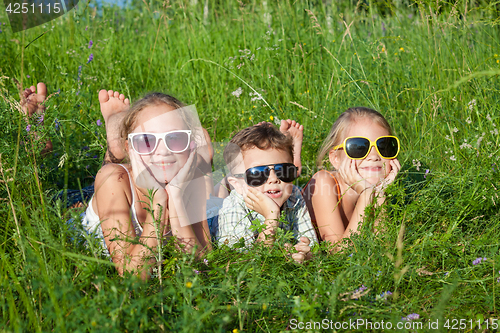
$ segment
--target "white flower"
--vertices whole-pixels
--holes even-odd
[[[470,117],[469,116],[466,120],[467,123],[470,124],[472,123],[472,121]]]
[[[498,129],[495,128],[493,131],[491,131],[489,132],[493,135],[498,135],[499,134]]]
[[[447,136],[446,134],[445,139],[447,140],[451,140],[448,134]]]
[[[274,123],[278,126],[282,125],[281,124],[281,119],[277,118],[279,117],[274,117]]]
[[[415,166],[418,172],[420,170],[421,162],[417,160],[414,159],[412,162],[413,164],[413,166]]]
[[[456,158],[453,154],[450,158],[450,160],[455,161],[456,161]]]
[[[240,97],[240,96],[243,92],[242,88],[240,87],[239,86],[236,90],[231,93],[234,96],[238,98]]]
[[[469,111],[470,110],[472,111],[477,104],[476,100],[475,99],[471,100],[468,104]]]
[[[455,133],[457,133],[459,131],[458,128],[454,127],[452,131]]]
[[[486,118],[488,121],[492,121],[492,119],[490,115],[491,114],[487,114]]]

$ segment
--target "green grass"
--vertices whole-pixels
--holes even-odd
[[[267,1],[267,7],[255,0],[242,2],[218,1],[204,18],[203,1],[186,1],[137,3],[129,8],[83,6],[63,17],[22,33],[12,34],[7,24],[0,27],[0,123],[3,135],[0,140],[1,165],[0,204],[0,330],[5,331],[229,331],[284,331],[291,321],[352,320],[395,321],[417,312],[426,329],[429,322],[454,318],[471,320],[499,318],[499,190],[500,44],[496,5],[483,2],[419,2],[359,4],[313,1]],[[82,238],[64,222],[78,214],[51,200],[56,191],[92,184],[105,150],[104,128],[96,123],[100,116],[97,92],[102,88],[119,90],[134,100],[153,90],[171,93],[188,104],[196,104],[202,123],[216,142],[226,141],[238,130],[262,120],[292,118],[305,125],[302,186],[314,172],[316,152],[337,116],[349,106],[368,105],[384,113],[402,142],[401,162],[405,165],[399,180],[388,194],[386,232],[375,236],[370,230],[371,216],[345,252],[328,256],[321,247],[312,262],[299,266],[283,257],[281,244],[270,250],[257,247],[246,254],[219,248],[208,255],[208,266],[166,247],[162,281],[141,282],[131,277],[120,278],[108,261],[84,246]],[[26,86],[43,80],[51,92],[61,91],[49,99],[43,128],[32,118],[31,123],[41,137],[38,141],[27,133],[23,117],[6,101],[19,100],[13,77]],[[53,154],[43,158],[36,153],[47,135],[56,145]],[[266,100],[252,101],[250,86]],[[363,285],[368,288],[355,300],[350,296]],[[239,86],[244,90],[240,98],[231,95]],[[477,257],[488,257],[486,262],[471,264]],[[379,297],[388,290],[393,296]],[[8,20],[0,13],[0,23]],[[91,52],[95,58],[87,64]]]

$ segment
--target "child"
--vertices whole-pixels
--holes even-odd
[[[298,188],[291,183],[297,176],[297,168],[293,163],[293,141],[291,137],[283,134],[270,123],[263,123],[247,128],[237,133],[232,139],[224,152],[224,158],[231,173],[227,179],[234,189],[224,201],[218,217],[212,226],[215,232],[215,237],[219,244],[233,245],[243,237],[246,247],[256,241],[261,241],[268,245],[273,243],[277,228],[288,230],[292,231],[299,242],[295,247],[299,251],[291,256],[299,263],[311,256],[309,244],[317,241],[307,208]],[[251,230],[252,222],[256,219],[265,224],[265,229],[259,233]],[[279,223],[278,220],[283,212],[288,223]]]
[[[123,119],[120,135],[126,153],[120,157],[128,157],[131,164],[120,164],[108,163],[101,168],[95,179],[95,194],[89,203],[83,223],[88,230],[100,236],[120,274],[126,271],[136,271],[145,279],[150,267],[155,261],[153,256],[162,235],[175,235],[186,252],[191,252],[195,246],[198,256],[210,247],[208,239],[208,226],[204,215],[206,194],[204,177],[196,166],[198,157],[197,146],[201,146],[204,137],[201,126],[197,126],[191,113],[176,99],[168,95],[157,93],[150,94],[138,101],[128,110],[128,102],[120,93],[101,91],[98,96],[106,122],[107,135],[118,139],[115,132],[119,128],[109,120],[120,113],[120,120]],[[159,221],[159,232],[156,228],[155,221]],[[119,145],[115,145],[113,150],[118,151]],[[154,217],[152,213],[148,209],[154,209]],[[139,238],[136,242],[129,240]],[[186,205],[191,208],[187,212]]]
[[[400,163],[396,158],[399,152],[399,140],[393,136],[390,126],[384,117],[377,111],[363,107],[354,107],[342,113],[332,127],[320,150],[317,160],[318,167],[322,165],[324,156],[328,153],[329,160],[336,171],[332,172],[324,170],[315,174],[305,188],[303,193],[313,221],[319,232],[320,239],[335,244],[355,232],[363,219],[365,209],[377,196],[377,204],[382,204],[385,198],[383,189],[394,180],[400,168]]]

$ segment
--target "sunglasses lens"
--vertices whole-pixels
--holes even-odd
[[[269,176],[269,168],[266,166],[261,166],[257,167],[254,167],[247,170],[246,171],[246,182],[249,186],[256,187],[263,185],[267,180]]]
[[[140,154],[147,154],[152,152],[156,146],[156,138],[154,135],[148,134],[137,134],[132,137],[132,144],[134,149]]]
[[[399,145],[397,139],[393,137],[382,137],[377,140],[376,144],[379,151],[382,157],[387,158],[395,158],[397,155],[399,149]]]
[[[291,163],[284,163],[282,164],[278,164],[274,165],[274,170],[276,174],[277,178],[284,182],[290,182],[294,181],[297,177],[297,170],[296,166]]]
[[[345,151],[348,156],[352,158],[363,158],[368,152],[370,146],[370,142],[367,139],[363,138],[350,138],[346,141],[345,146]]]
[[[165,140],[166,145],[168,149],[175,153],[176,152],[182,152],[186,150],[189,144],[190,138],[188,133],[184,132],[174,132],[166,135]]]

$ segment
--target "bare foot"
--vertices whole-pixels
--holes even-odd
[[[117,163],[125,158],[125,153],[121,143],[120,132],[120,125],[130,106],[130,102],[128,98],[116,91],[108,90],[110,91],[102,90],[99,93],[100,108],[105,122],[107,141],[107,150],[104,163],[108,163],[110,162]]]
[[[44,117],[44,113],[46,108],[44,104],[47,96],[47,86],[42,82],[38,82],[37,87],[33,86],[20,92],[20,102],[21,108],[27,117],[30,117],[34,114],[40,115],[39,124],[43,126]],[[51,140],[47,140],[44,147],[41,152],[42,155],[46,155],[48,153],[52,151],[53,147]],[[38,138],[37,134],[35,131],[34,135],[37,140]]]
[[[21,107],[24,113],[29,117],[30,117],[35,113],[42,115],[45,110],[45,106],[43,104],[46,98],[47,94],[47,90],[46,85],[42,82],[37,83],[37,87],[33,86],[24,90],[20,94],[21,102],[20,100]]]
[[[293,148],[294,152],[293,161],[294,165],[298,168],[298,175],[300,175],[302,169],[301,158],[301,153],[303,137],[303,133],[304,127],[294,120],[286,119],[288,120],[281,120],[280,131],[285,134],[288,132],[293,138]]]

